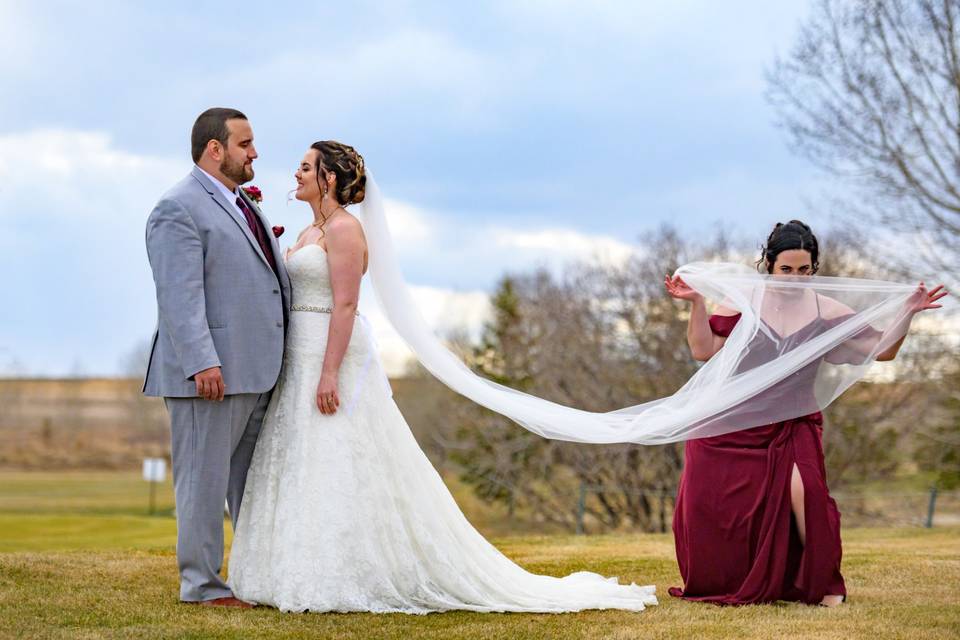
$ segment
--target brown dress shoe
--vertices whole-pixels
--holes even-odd
[[[225,597],[202,601],[188,603],[191,604],[196,604],[201,606],[220,607],[231,607],[245,609],[250,609],[254,607],[254,605],[231,596],[229,597]]]

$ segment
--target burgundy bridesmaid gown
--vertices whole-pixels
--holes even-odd
[[[771,602],[781,600],[818,604],[825,595],[847,595],[840,569],[841,557],[840,514],[827,489],[822,442],[822,416],[819,412],[794,419],[719,436],[688,441],[685,448],[685,463],[678,491],[673,526],[677,558],[684,587],[668,589],[671,595],[689,600],[729,605]],[[801,544],[791,506],[791,476],[796,463],[803,481],[806,530],[806,545]],[[727,337],[741,316],[710,316],[710,326],[715,334]],[[804,328],[783,340],[789,343],[834,324],[819,317]],[[819,362],[805,369],[812,382]]]

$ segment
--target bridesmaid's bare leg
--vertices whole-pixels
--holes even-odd
[[[791,478],[791,500],[793,513],[796,521],[801,544],[805,544],[806,533],[805,524],[804,493],[804,487],[801,475],[799,471],[798,466],[794,463]],[[834,607],[840,605],[843,601],[843,595],[825,595],[820,604],[829,607]]]
[[[806,530],[805,525],[804,494],[804,485],[797,465],[794,463],[793,467],[791,481],[791,499],[793,512],[796,522],[801,544],[805,545]]]

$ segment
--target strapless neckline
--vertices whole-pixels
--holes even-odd
[[[316,243],[311,243],[300,248],[293,252],[286,252],[284,258],[285,262],[289,261],[295,256],[310,247],[315,247],[321,250],[326,255],[326,250],[320,245]]]

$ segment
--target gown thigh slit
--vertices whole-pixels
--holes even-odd
[[[794,462],[791,475],[791,501],[793,512],[794,524],[800,537],[801,543],[805,543],[806,538],[805,499],[805,489],[802,475],[797,464]]]

